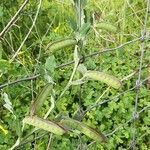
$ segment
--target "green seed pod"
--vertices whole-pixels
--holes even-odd
[[[75,46],[77,43],[78,42],[74,39],[73,39],[67,38],[69,39],[64,39],[53,42],[49,44],[48,45],[46,49],[46,53],[54,52],[54,51],[64,48],[72,46]]]
[[[57,124],[53,122],[45,120],[46,119],[42,119],[38,117],[34,116],[30,117],[32,116],[27,116],[23,119],[23,123],[24,123],[34,126],[38,128],[43,129],[47,131],[51,132],[58,135],[62,135],[67,132],[66,131],[64,128]]]
[[[42,106],[47,97],[49,96],[53,87],[51,83],[46,84],[45,86],[40,93],[34,102],[31,104],[30,109],[30,115],[33,116],[35,114],[39,114],[40,110],[40,109]]]
[[[105,83],[109,85],[110,86],[111,86],[116,89],[120,89],[122,85],[120,80],[113,76],[107,74],[103,72],[95,71],[87,71],[84,75],[84,77],[86,77],[90,79],[97,80]]]
[[[100,29],[104,30],[115,33],[117,32],[117,28],[114,26],[110,24],[106,23],[99,23],[94,26],[98,29]]]
[[[62,119],[61,122],[65,127],[65,124],[68,128],[75,129],[79,131],[89,137],[93,139],[98,142],[106,142],[107,139],[106,138],[103,134],[98,132],[94,129],[83,123],[79,122],[79,121],[68,118],[64,118],[66,119]]]

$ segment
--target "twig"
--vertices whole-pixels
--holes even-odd
[[[46,150],[50,150],[51,142],[52,142],[52,138],[53,134],[51,133],[49,137],[49,140]]]
[[[105,49],[101,51],[97,51],[93,53],[86,55],[83,59],[83,57],[80,58],[80,62],[81,61],[84,59],[98,55],[100,55],[100,54],[112,51],[114,51],[123,47],[127,45],[135,42],[139,40],[141,40],[142,37],[138,37],[140,38],[133,39],[132,41],[129,41],[114,48],[111,48]],[[70,61],[68,62],[57,66],[56,68],[61,68],[65,67],[74,63],[74,61]]]
[[[59,99],[60,101],[60,99],[64,94],[66,91],[67,89],[68,91],[68,89],[71,85],[71,83],[75,74],[80,61],[80,58],[77,58],[77,60],[75,60],[74,68],[73,69],[71,76],[67,84],[64,89],[61,93],[60,96],[59,96],[57,101],[57,103]],[[74,54],[76,50],[77,52],[78,47],[76,44],[74,52]],[[75,58],[74,57],[74,59],[75,59]]]
[[[36,139],[37,135],[38,134],[34,133],[34,139],[33,137],[34,141],[31,142],[31,147],[30,145],[31,149],[36,150],[36,146],[37,140]]]
[[[126,0],[127,3],[130,8],[133,12],[133,13],[139,21],[142,26],[143,24],[143,23],[139,17],[138,18],[137,11],[136,13],[133,7],[132,7],[129,1],[130,0]]]
[[[126,76],[122,79],[120,80],[122,81],[127,80],[138,73],[138,70],[133,71],[131,74],[130,74]],[[148,65],[144,65],[146,66],[142,66],[142,69],[144,69],[148,67]]]
[[[30,80],[28,81],[33,80],[39,77],[40,75],[39,74],[34,76],[33,76],[20,79],[13,81],[0,85],[0,89],[4,88],[4,87],[12,85],[23,81],[27,81]]]
[[[24,7],[25,7],[29,0],[25,0],[24,2],[16,13],[8,23],[5,27],[0,34],[0,40],[4,35],[10,28],[15,22],[17,19],[17,18],[22,11]]]
[[[99,97],[96,101],[95,103],[98,103],[105,94],[105,93],[109,91],[110,87],[110,85]]]
[[[105,136],[111,136],[112,135],[120,129],[120,127],[124,126],[133,120],[133,118],[130,118],[128,121],[123,124],[119,126],[110,133],[109,133]]]
[[[122,79],[120,80],[122,81],[127,80],[131,77],[135,75],[137,72],[138,71],[135,71],[133,72],[127,76],[126,76]]]
[[[14,62],[13,61],[18,54],[24,44],[31,32],[34,26],[38,16],[39,12],[41,6],[42,0],[39,0],[39,3],[36,14],[31,27],[29,30],[29,31],[25,37],[17,51],[15,53],[10,61],[10,62]]]
[[[44,114],[44,119],[48,119],[47,118],[53,109],[54,109],[55,105],[55,98],[53,92],[51,92],[51,98],[50,102],[51,100],[51,105],[49,109],[45,115]]]
[[[136,82],[136,92],[135,103],[133,115],[134,120],[133,125],[133,129],[134,127],[133,132],[132,145],[130,146],[134,149],[132,150],[135,150],[136,146],[136,126],[135,122],[137,118],[137,111],[139,96],[140,89],[141,75],[142,66],[143,62],[144,52],[145,43],[146,42],[142,41],[141,46],[141,51],[140,62],[139,67],[138,78]],[[143,41],[145,39],[146,29],[148,17],[148,13],[150,4],[150,0],[148,0],[147,3],[147,7],[145,15],[144,25],[142,33],[142,37]]]
[[[34,139],[29,140],[19,144],[16,148],[15,146],[15,149],[18,149],[24,145],[31,142],[35,140],[37,140],[49,134],[49,132],[47,132],[43,133],[43,134],[39,136]]]

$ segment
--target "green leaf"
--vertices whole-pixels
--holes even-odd
[[[79,64],[77,70],[83,74],[85,74],[87,71],[87,69],[84,64]]]
[[[0,124],[0,129],[5,135],[8,134],[8,130],[7,130],[1,125]]]
[[[5,104],[3,105],[7,110],[13,114],[16,119],[16,116],[14,114],[14,112],[12,104],[9,98],[7,93],[3,93],[2,95],[3,99],[5,102]]]
[[[51,55],[53,56],[49,56],[46,60],[45,67],[45,69],[51,72],[52,73],[53,73],[56,66],[56,63],[54,55]]]
[[[21,124],[21,121],[17,118],[16,118],[13,123],[14,123],[14,127],[19,138],[20,137],[22,136]]]
[[[79,32],[76,36],[76,37],[78,40],[83,39],[85,38],[88,33],[89,29],[90,31],[91,24],[89,21],[88,23],[84,23],[80,29],[79,28]]]
[[[73,85],[78,85],[82,84],[86,82],[84,79],[85,78],[82,78],[71,82],[70,84]]]
[[[70,26],[73,30],[74,31],[78,30],[77,29],[77,24],[75,19],[73,18],[75,17],[69,16],[67,20],[68,20]]]
[[[80,1],[80,4],[81,4],[83,8],[84,7],[87,5],[87,0],[73,0],[72,3],[75,3],[73,4],[78,5]]]
[[[1,59],[0,60],[0,73],[7,73],[10,68],[10,64],[7,60]]]

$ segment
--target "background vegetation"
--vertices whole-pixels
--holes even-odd
[[[82,134],[77,132],[61,136],[49,134],[43,130],[35,132],[21,141],[17,148],[20,149],[36,149],[43,150],[47,149],[58,150],[69,150],[80,149],[84,150],[123,149],[134,149],[149,150],[150,144],[148,139],[150,131],[148,127],[150,123],[150,113],[148,109],[150,105],[149,101],[150,97],[149,80],[150,72],[147,65],[150,64],[150,44],[149,40],[150,28],[150,18],[147,10],[150,9],[149,0],[90,0],[85,7],[88,16],[94,16],[96,22],[106,22],[116,27],[117,31],[113,32],[100,29],[95,31],[93,27],[89,32],[86,39],[86,45],[83,50],[85,55],[84,64],[88,70],[93,70],[102,71],[115,76],[123,82],[123,86],[121,90],[117,90],[110,87],[103,83],[95,81],[90,81],[80,86],[74,86],[70,87],[56,104],[48,119],[53,120],[61,114],[67,115],[72,118],[79,120],[96,129],[106,135],[108,139],[107,143],[100,143],[96,142]],[[46,83],[49,81],[55,82],[54,89],[56,100],[64,89],[71,75],[73,68],[73,56],[74,48],[65,48],[50,54],[45,54],[46,45],[51,42],[63,38],[72,36],[74,32],[74,22],[76,14],[71,0],[35,0],[28,1],[23,9],[15,19],[8,30],[3,34],[4,28],[22,5],[24,1],[16,0],[3,0],[0,4],[0,87],[1,91],[0,104],[0,149],[6,150],[13,146],[20,135],[24,136],[30,133],[31,126],[25,126],[23,134],[21,131],[22,121],[28,111],[32,100],[36,97]],[[51,105],[49,98],[44,104],[41,116],[43,116]],[[75,80],[79,78],[79,72],[74,76]],[[104,50],[112,50],[108,52],[101,52]],[[24,40],[30,30],[29,36]],[[139,88],[137,80],[141,83]]]

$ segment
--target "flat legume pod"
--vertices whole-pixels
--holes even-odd
[[[37,127],[41,129],[43,129],[47,131],[51,132],[58,135],[62,135],[67,132],[66,131],[64,128],[57,124],[53,122],[49,121],[46,120],[35,116],[26,116],[23,120],[24,123]]]
[[[87,71],[84,75],[84,77],[86,77],[90,79],[97,80],[105,83],[109,85],[110,86],[111,86],[116,89],[122,88],[121,87],[122,85],[120,80],[115,77],[110,75],[103,72],[95,71]]]
[[[72,46],[75,46],[77,43],[78,42],[74,39],[73,39],[67,38],[69,39],[64,39],[52,42],[53,43],[48,44],[48,45],[46,49],[46,53],[54,52],[60,49]]]
[[[66,119],[62,119],[61,122],[65,127],[65,125],[68,126],[70,128],[75,129],[79,131],[89,137],[93,139],[98,142],[106,142],[107,140],[106,138],[102,133],[98,132],[94,129],[83,123],[73,119],[69,118],[64,118]]]
[[[31,104],[30,109],[30,114],[31,116],[35,114],[39,114],[41,108],[43,104],[46,99],[50,94],[53,86],[51,85],[53,84],[49,83],[48,84],[47,83],[37,97],[35,101]]]

